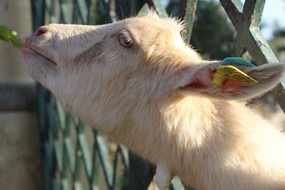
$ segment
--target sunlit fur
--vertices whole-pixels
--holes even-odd
[[[274,87],[280,79],[285,68],[279,64],[253,68],[253,74],[257,69],[256,79],[260,81],[255,87],[246,87],[238,90],[232,94],[217,94],[216,91],[206,89],[202,91],[184,88],[194,77],[206,77],[200,69],[216,63],[204,60],[192,49],[184,44],[179,34],[183,27],[173,19],[161,19],[152,14],[147,16],[130,18],[113,24],[99,26],[65,25],[52,24],[43,27],[47,31],[40,35],[36,33],[28,38],[24,39],[23,57],[29,73],[37,80],[52,91],[68,110],[77,115],[90,126],[96,128],[116,142],[124,144],[131,150],[152,162],[159,165],[157,180],[159,187],[166,188],[169,184],[168,178],[177,175],[187,184],[191,184],[198,190],[274,190],[285,189],[285,138],[278,128],[274,127],[241,103],[226,99],[237,99],[255,96]],[[128,30],[134,42],[132,48],[127,48],[121,45],[118,39],[121,30]],[[35,53],[32,49],[48,57],[50,61]]]

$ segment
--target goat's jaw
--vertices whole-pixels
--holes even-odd
[[[40,59],[42,60],[41,63],[49,65],[52,67],[56,67],[57,65],[57,63],[53,60],[52,60],[51,56],[47,54],[47,52],[42,50],[38,47],[33,46],[28,44],[24,44],[22,48],[21,49],[22,54],[24,58],[24,59],[28,59],[28,62],[33,61],[33,59]]]
[[[48,76],[50,75],[54,75],[56,73],[57,69],[57,64],[50,57],[46,52],[41,50],[40,48],[34,47],[27,45],[23,45],[21,49],[21,53],[24,61],[24,64],[28,72],[31,76],[33,78],[38,81],[44,85],[46,84]]]

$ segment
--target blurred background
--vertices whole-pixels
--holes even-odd
[[[42,188],[42,163],[40,138],[36,112],[33,106],[26,105],[20,98],[23,97],[32,101],[35,99],[35,83],[25,72],[21,63],[21,57],[18,50],[7,44],[0,41],[0,96],[7,97],[1,99],[0,104],[7,101],[18,102],[23,105],[20,109],[6,109],[2,107],[0,110],[0,189],[11,190],[37,190]],[[220,4],[217,0],[198,0],[197,13],[195,20],[191,42],[193,47],[206,58],[211,59],[222,59],[226,57],[234,55],[234,38],[236,34],[232,25]],[[267,0],[265,6],[262,19],[261,30],[266,39],[277,57],[281,61],[285,61],[285,0],[279,0],[271,1]],[[5,25],[15,30],[21,35],[28,35],[32,33],[32,19],[31,0],[0,0],[0,25]],[[256,109],[274,124],[284,126],[284,115],[277,103],[270,93],[262,98],[255,100],[253,104]],[[162,0],[161,2],[169,14],[178,17],[186,13],[181,13],[180,0]],[[137,12],[148,0],[135,0],[131,1],[133,12],[129,10],[130,14]],[[11,88],[15,86],[18,87],[19,91],[11,92]],[[112,1],[105,1],[107,5],[111,5]],[[121,18],[129,15],[116,15]],[[30,90],[21,90],[22,87],[26,87]],[[101,23],[99,18],[96,23]],[[125,4],[130,1],[125,0]],[[123,9],[127,7],[120,7]]]
[[[41,189],[41,174],[39,134],[36,119],[36,115],[34,111],[16,110],[1,110],[0,115],[0,189],[13,190],[32,190]],[[20,100],[14,100],[13,93],[7,92],[5,88],[9,88],[11,84],[22,85],[26,86],[33,82],[24,71],[21,62],[20,52],[9,44],[0,42],[0,86],[1,84],[0,96],[10,97],[9,101],[22,101]],[[5,25],[16,30],[20,34],[26,35],[31,33],[32,24],[30,0],[0,0],[0,24]],[[1,99],[0,104],[7,100],[5,99]],[[35,97],[32,93],[31,91],[31,96]]]

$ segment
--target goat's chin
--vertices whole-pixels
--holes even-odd
[[[26,47],[22,47],[24,48],[21,48],[21,52],[23,60],[24,65],[30,76],[34,79],[45,85],[48,75],[52,75],[55,74],[56,69],[56,65],[51,61],[47,58],[38,53],[31,49]]]

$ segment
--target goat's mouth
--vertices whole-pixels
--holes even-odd
[[[51,59],[49,55],[39,48],[33,46],[25,45],[21,48],[22,55],[26,58],[30,59],[29,60],[33,59],[42,60],[39,62],[43,62],[43,63],[56,68],[57,64],[54,60]]]
[[[58,70],[58,68],[56,62],[51,58],[53,58],[49,53],[49,52],[39,47],[28,44],[24,44],[21,48],[21,53],[23,58],[23,62],[26,70],[32,78],[38,81],[45,86],[48,87],[47,84],[48,78],[50,78],[50,75],[54,77]]]

